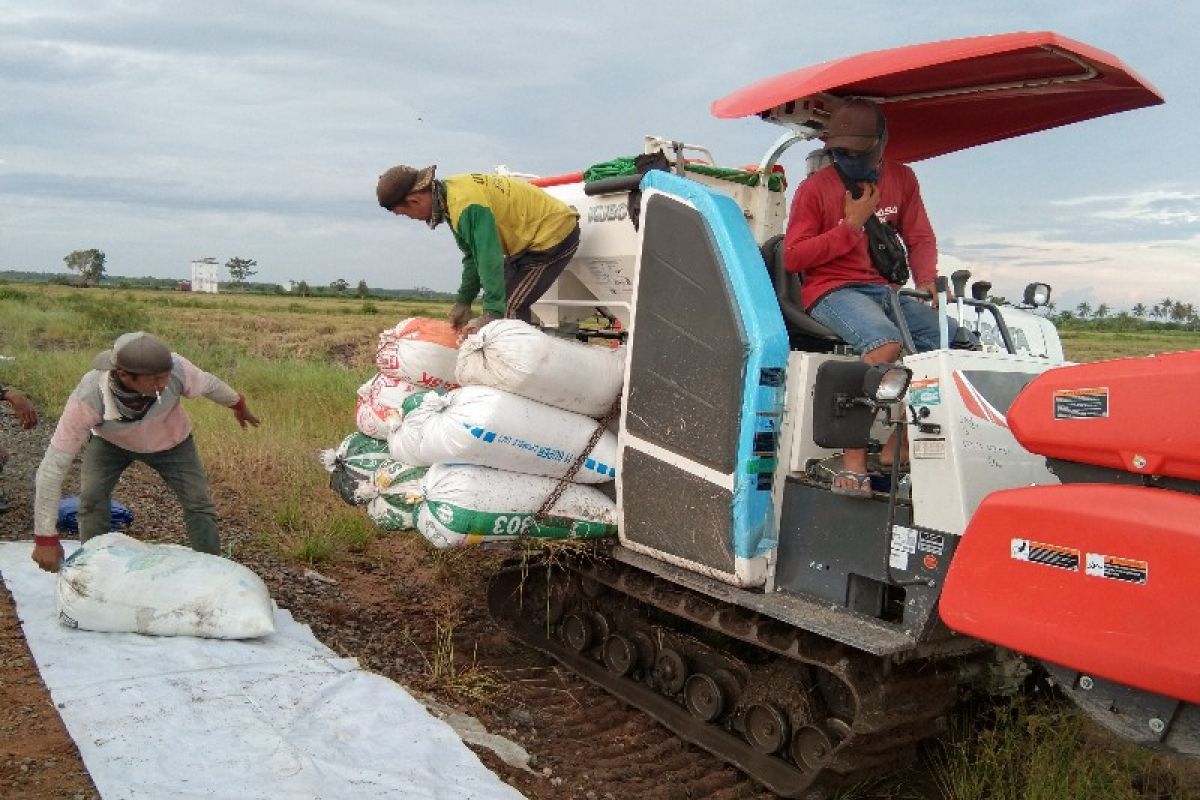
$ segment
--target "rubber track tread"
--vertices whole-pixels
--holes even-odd
[[[824,800],[844,785],[868,778],[912,755],[918,742],[942,731],[946,714],[956,698],[956,664],[917,660],[900,666],[740,607],[730,606],[624,564],[605,560],[559,558],[552,567],[536,561],[506,566],[493,577],[488,592],[489,612],[523,643],[550,655],[586,679],[646,713],[684,739],[731,763],[781,797]],[[855,709],[847,732],[818,770],[805,770],[782,758],[759,754],[739,736],[718,725],[701,723],[675,700],[642,683],[614,675],[595,659],[573,652],[547,633],[542,615],[523,612],[516,600],[526,579],[545,586],[547,568],[556,582],[568,580],[569,571],[666,613],[798,663],[827,672],[847,686]]]

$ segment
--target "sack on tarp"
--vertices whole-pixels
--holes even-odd
[[[593,417],[601,417],[609,410],[620,393],[624,374],[624,348],[606,349],[552,336],[519,320],[504,319],[491,322],[460,344],[456,368],[456,381],[463,385],[486,385],[558,408]]]
[[[405,408],[414,405],[410,400],[424,392],[431,390],[427,387],[415,385],[398,378],[380,373],[357,389],[356,412],[356,426],[360,432],[373,438],[382,440],[387,438],[388,433],[396,427],[405,412]]]
[[[393,458],[404,463],[428,466],[440,463],[474,464],[521,473],[559,478],[564,475],[588,443],[599,424],[593,418],[549,406],[492,387],[466,386],[442,396],[427,394],[419,407],[406,414],[400,426],[389,437],[389,448]],[[580,483],[596,483],[612,480],[616,475],[616,436],[606,429],[573,480]]]
[[[356,501],[366,503],[366,513],[377,526],[385,530],[398,531],[414,529],[415,523],[415,511],[421,499],[421,481],[428,470],[424,467],[415,467],[389,459],[376,471],[371,480],[360,483],[355,493]]]
[[[423,501],[417,512],[416,529],[434,546],[442,549],[494,541],[507,541],[523,536],[548,539],[599,538],[616,535],[616,510],[614,502],[595,487],[568,483],[559,499],[539,523],[533,519],[559,483],[555,479],[521,474],[483,467],[438,464],[430,469],[422,482]]]
[[[458,334],[449,322],[426,318],[416,317],[403,320],[393,328],[380,333],[376,361],[380,373],[409,383],[431,388],[457,388],[454,375],[458,344]]]
[[[69,533],[78,534],[78,516],[79,496],[64,497],[60,500],[56,522],[56,530],[61,533]],[[134,515],[128,508],[115,500],[110,500],[110,524],[109,531],[117,531],[125,528],[133,522]]]
[[[115,531],[89,539],[63,563],[56,581],[56,604],[60,622],[69,627],[102,632],[133,632],[147,635],[239,639],[264,636],[274,631],[273,610],[269,591],[261,579],[247,567],[219,556],[200,553],[178,545],[146,544]]]

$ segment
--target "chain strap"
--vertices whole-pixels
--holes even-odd
[[[605,415],[601,418],[587,443],[574,462],[563,476],[534,516],[533,521],[535,528],[541,524],[551,509],[559,500],[599,441],[610,424],[620,411],[621,399],[619,394]]]

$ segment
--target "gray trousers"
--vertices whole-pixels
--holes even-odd
[[[112,492],[124,470],[135,461],[140,461],[155,469],[182,504],[188,537],[192,548],[199,552],[219,554],[220,550],[216,508],[209,495],[207,478],[191,435],[170,450],[152,453],[139,453],[125,450],[94,434],[84,449],[82,460],[80,501],[77,515],[81,542],[109,532],[111,521],[110,501]]]

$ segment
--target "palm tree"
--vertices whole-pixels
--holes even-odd
[[[1094,312],[1094,317],[1097,319],[1101,319],[1106,318],[1110,310],[1108,304],[1101,302],[1096,308]]]
[[[1092,309],[1089,303],[1085,302],[1080,302],[1076,308],[1076,313],[1079,318],[1084,319],[1088,318],[1091,314]]]
[[[1140,319],[1146,316],[1147,308],[1144,303],[1138,302],[1133,306],[1132,311],[1133,316]]]

